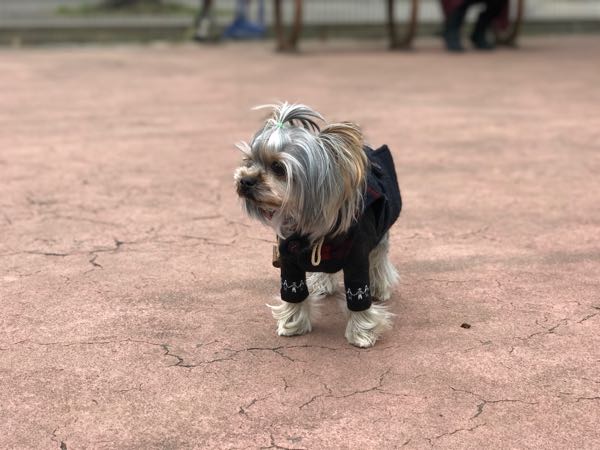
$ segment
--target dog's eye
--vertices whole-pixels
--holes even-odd
[[[271,165],[271,169],[274,174],[279,177],[283,177],[286,175],[286,171],[285,167],[282,163],[278,161],[274,161]]]

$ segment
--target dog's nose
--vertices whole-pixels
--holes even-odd
[[[256,185],[257,181],[256,177],[247,176],[240,179],[240,185],[244,188],[251,188]]]

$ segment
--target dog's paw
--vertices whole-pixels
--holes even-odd
[[[308,299],[299,303],[290,303],[282,301],[277,305],[267,305],[271,310],[273,316],[277,322],[277,334],[280,336],[290,336],[307,334],[312,331],[311,318],[311,301]]]
[[[345,335],[348,342],[353,345],[358,347],[365,348],[372,347],[383,333],[387,330],[391,329],[393,314],[384,307],[379,305],[373,305],[365,311],[355,312],[351,311],[347,325]]]

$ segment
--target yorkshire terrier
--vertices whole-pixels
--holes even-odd
[[[237,145],[244,155],[243,164],[236,171],[234,177],[237,192],[248,215],[273,228],[278,236],[278,258],[281,271],[281,303],[270,307],[277,322],[277,333],[283,336],[301,335],[312,331],[311,319],[315,312],[314,301],[326,295],[334,294],[336,289],[334,274],[343,271],[348,320],[345,335],[350,344],[360,347],[372,347],[385,330],[391,328],[392,314],[380,303],[390,299],[392,286],[397,282],[398,274],[389,259],[389,230],[400,214],[402,203],[392,156],[387,146],[374,150],[364,145],[362,133],[357,125],[347,122],[326,124],[321,114],[305,105],[282,103],[257,108],[272,108],[272,115],[248,143],[243,142]]]

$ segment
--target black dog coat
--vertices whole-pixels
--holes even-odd
[[[312,248],[307,237],[295,234],[279,242],[279,250],[281,261],[281,297],[285,302],[298,303],[306,299],[309,294],[306,282],[306,272],[318,272],[335,273],[343,269],[347,304],[351,311],[362,311],[371,307],[371,294],[369,280],[369,254],[381,240],[399,216],[402,205],[401,197],[393,160],[388,147],[385,145],[376,150],[364,148],[370,164],[367,176],[367,186],[363,201],[363,212],[347,232],[334,238],[325,237],[320,252],[320,262],[316,266],[311,263]]]

